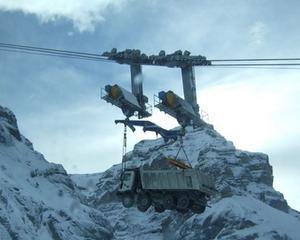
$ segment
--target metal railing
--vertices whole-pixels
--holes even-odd
[[[162,102],[162,101],[158,96],[154,94],[153,97],[153,105],[156,106]]]

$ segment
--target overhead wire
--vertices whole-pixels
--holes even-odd
[[[212,68],[216,69],[214,68],[227,69],[225,68],[231,69],[235,68],[240,69],[300,69],[300,67],[292,66],[291,67],[287,66],[275,66],[277,65],[273,66],[221,66],[211,65],[207,67]]]
[[[207,61],[218,62],[241,62],[248,61],[246,62],[255,61],[300,61],[300,58],[251,58],[247,59],[211,59]]]
[[[104,61],[112,61],[105,57],[98,54],[96,54],[81,52],[72,51],[55,49],[34,47],[23,45],[8,44],[4,43],[0,43],[0,50],[4,51],[11,50],[11,52],[15,52],[28,54],[43,55],[50,56],[67,57],[81,59],[85,60]]]
[[[300,68],[300,67],[288,67],[288,66],[286,67],[282,66],[284,67],[278,66],[222,66],[210,65],[209,68],[220,69],[260,69],[264,70],[279,69],[284,69],[299,70]]]
[[[254,64],[250,63],[241,64],[235,63],[231,63],[233,64],[219,64],[207,65],[210,66],[300,66],[300,63],[252,63]]]
[[[208,66],[210,67],[231,68],[247,68],[266,69],[300,69],[300,68],[295,67],[293,68],[289,68],[285,66],[300,66],[300,58],[234,58],[232,59],[213,59],[207,60],[212,62],[212,64]],[[285,62],[285,61],[289,61],[290,62]],[[218,63],[213,63],[216,62]]]
[[[78,59],[94,61],[108,61],[110,60],[102,59],[96,59],[87,57],[83,57],[70,55],[64,55],[56,54],[46,53],[32,52],[24,50],[20,50],[6,49],[1,48],[1,45],[0,47],[0,51],[7,52],[20,53],[32,55],[43,56],[52,56],[64,58]]]
[[[288,66],[300,66],[300,58],[246,58],[242,59],[211,59],[212,65],[204,65],[200,67],[209,67],[232,68],[242,68],[277,69],[299,69],[295,67],[293,68],[288,68]],[[114,61],[106,57],[99,54],[75,51],[65,50],[49,48],[36,47],[25,45],[21,45],[5,43],[0,42],[0,51],[20,53],[36,55],[49,56],[77,59],[83,60],[98,61],[105,61],[109,62]],[[287,63],[284,61],[294,61]],[[213,62],[217,62],[216,64]]]
[[[83,52],[73,51],[57,49],[50,48],[46,48],[36,47],[25,45],[18,45],[14,44],[0,43],[0,46],[10,48],[25,49],[35,51],[40,51],[56,53],[61,53],[77,55],[84,56],[92,56],[94,57],[107,58],[98,54]]]

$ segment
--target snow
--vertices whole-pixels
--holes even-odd
[[[105,219],[101,212],[85,205],[82,200],[83,196],[77,188],[61,165],[47,162],[41,154],[33,150],[32,146],[27,139],[22,136],[18,140],[14,135],[18,136],[18,129],[15,122],[11,121],[12,117],[11,112],[0,107],[0,135],[1,139],[0,146],[0,232],[0,239],[6,240],[13,239],[55,239],[85,239],[89,236],[96,238],[102,237],[106,240],[112,234],[110,224]],[[15,129],[13,136],[9,129]],[[95,219],[98,219],[99,224],[95,224]]]
[[[97,190],[97,184],[100,178],[101,178],[101,174],[100,173],[97,173],[93,174],[71,174],[70,177],[77,186],[81,189],[81,194],[82,192],[85,196],[89,196],[89,195]]]
[[[184,214],[168,210],[162,213],[156,213],[152,207],[145,213],[140,212],[134,207],[126,209],[122,206],[115,193],[119,183],[121,165],[115,165],[103,173],[68,175],[61,165],[47,162],[42,155],[34,150],[31,143],[19,133],[14,116],[8,109],[0,107],[0,240],[21,239],[39,239],[43,240],[58,239],[73,239],[77,240],[90,239],[176,239],[180,240],[205,239],[299,239],[300,233],[300,214],[289,207],[281,193],[274,190],[272,183],[273,179],[272,167],[268,164],[268,156],[262,153],[252,153],[235,149],[234,145],[214,130],[212,126],[208,125],[196,130],[188,129],[187,133],[183,139],[184,148],[193,166],[215,177],[218,194],[213,196],[206,211],[201,214],[194,214],[190,212]],[[126,155],[127,166],[139,166],[144,164],[152,166],[165,167],[164,158],[170,156],[175,156],[179,147],[179,141],[166,144],[161,138],[156,140],[145,140],[135,145],[134,149]],[[185,159],[182,153],[178,157]]]
[[[124,209],[115,197],[109,202],[103,202],[95,205],[109,219],[113,226],[115,239],[238,239],[298,239],[300,226],[299,214],[289,208],[282,194],[274,190],[272,184],[272,168],[269,164],[267,155],[262,153],[253,153],[235,149],[234,145],[219,134],[210,125],[196,131],[189,131],[184,138],[183,143],[193,166],[201,169],[216,178],[216,186],[219,193],[210,200],[210,207],[203,214],[195,215],[191,213],[181,214],[168,210],[163,213],[158,214],[151,208],[145,213],[140,213],[136,208]],[[178,152],[179,142],[166,144],[160,139],[155,140],[144,140],[135,145],[134,149],[126,155],[127,166],[139,166],[143,164],[157,166],[158,161],[161,165],[164,157],[173,156]],[[105,193],[113,193],[118,184],[117,173],[121,166],[115,166],[107,171],[112,173],[105,177],[105,172],[101,174],[100,178],[101,185],[98,185],[98,190],[90,195],[91,199],[101,198]],[[105,182],[109,183],[110,189],[103,189]]]
[[[291,215],[278,210],[271,207],[254,198],[247,196],[235,196],[223,199],[217,203],[211,208],[207,210],[201,218],[207,218],[207,216],[212,215],[213,216],[212,221],[216,220],[221,215],[230,214],[231,217],[237,217],[243,219],[247,218],[257,225],[250,228],[239,230],[235,233],[242,237],[248,235],[249,232],[263,233],[267,232],[271,232],[275,230],[281,235],[287,234],[293,239],[297,239],[300,234],[300,229],[294,227],[299,225],[299,221]],[[261,238],[265,237],[261,233]]]

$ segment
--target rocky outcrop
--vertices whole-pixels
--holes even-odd
[[[140,212],[135,208],[124,209],[115,193],[118,187],[121,165],[115,165],[103,173],[87,175],[68,175],[62,165],[47,162],[41,154],[35,151],[30,141],[20,134],[15,117],[11,111],[6,108],[0,107],[0,239],[8,240],[29,239],[63,239],[175,239],[286,239],[298,239],[300,232],[300,214],[289,207],[283,195],[272,188],[273,175],[268,156],[262,153],[252,153],[236,149],[232,142],[228,141],[218,133],[208,124],[196,130],[188,129],[183,141],[184,147],[188,155],[187,160],[182,152],[178,155],[183,161],[189,161],[192,166],[214,176],[218,193],[211,198],[208,208],[201,214],[195,214],[188,212],[184,214],[168,210],[162,213],[155,212],[153,208],[149,208],[145,213]],[[134,149],[126,155],[126,166],[130,167],[143,165],[148,168],[170,168],[164,158],[176,155],[179,148],[179,142],[165,144],[161,138],[156,140],[145,140],[135,145]]]
[[[0,143],[8,145],[12,143],[12,138],[14,138],[19,141],[21,141],[21,135],[18,128],[17,123],[17,121],[15,115],[8,109],[1,106],[0,107],[0,119],[1,123],[0,128]]]
[[[86,206],[81,190],[74,183],[61,165],[47,162],[42,155],[34,150],[31,142],[20,134],[14,114],[8,109],[0,106],[0,240],[47,239],[63,240],[68,239],[111,239],[113,235],[111,224],[99,210]]]
[[[147,239],[297,239],[300,225],[299,215],[291,210],[282,194],[273,189],[273,173],[267,155],[262,153],[253,153],[239,150],[235,148],[232,142],[228,141],[213,129],[213,126],[208,124],[196,130],[188,129],[183,141],[184,147],[188,155],[188,160],[194,168],[198,168],[214,177],[216,181],[216,188],[218,192],[209,203],[210,207],[202,214],[194,214],[190,212],[183,214],[167,210],[163,213],[156,213],[152,207],[145,213],[141,213],[135,208],[126,209],[119,203],[115,193],[119,183],[120,165],[115,166],[99,175],[100,179],[95,190],[89,193],[89,203],[101,210],[112,222],[115,239],[133,239],[140,235]],[[157,140],[145,140],[135,145],[134,150],[126,155],[126,166],[130,167],[143,165],[149,168],[170,168],[164,158],[176,155],[179,148],[179,142],[165,144],[161,138]],[[184,154],[180,153],[179,158],[186,162]]]

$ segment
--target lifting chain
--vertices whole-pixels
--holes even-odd
[[[191,162],[190,162],[186,152],[183,145],[183,137],[181,136],[179,137],[180,141],[180,146],[178,151],[175,157],[176,161],[180,152],[180,150],[182,150],[185,156],[187,161],[192,168]]]

